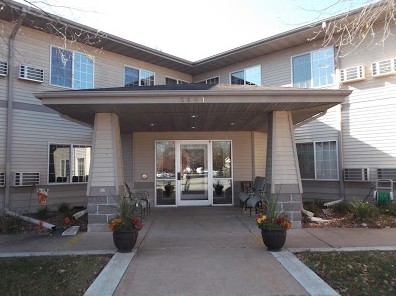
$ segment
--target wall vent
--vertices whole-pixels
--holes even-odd
[[[357,66],[343,69],[340,70],[340,82],[346,82],[357,81],[365,79],[365,69],[363,65],[361,65]]]
[[[22,65],[20,66],[19,77],[20,79],[38,82],[43,82],[44,80],[44,70],[24,65]]]
[[[39,184],[40,177],[40,173],[38,172],[14,172],[13,175],[13,186],[17,187],[22,186],[32,186],[38,184]]]
[[[369,169],[367,168],[345,168],[344,171],[344,181],[365,182],[369,181]]]
[[[378,168],[377,171],[377,178],[380,179],[390,179],[394,181],[396,181],[396,168]]]
[[[375,77],[388,75],[396,73],[396,59],[387,59],[389,60],[385,60],[372,63],[372,75]]]
[[[5,185],[5,174],[4,172],[0,172],[0,187],[4,187]]]
[[[8,74],[8,63],[6,62],[0,61],[0,76],[7,76]]]

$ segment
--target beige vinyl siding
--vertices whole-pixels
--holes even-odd
[[[192,133],[184,132],[180,133],[134,133],[133,138],[133,173],[135,182],[153,182],[155,175],[155,160],[154,156],[155,142],[157,140],[232,140],[233,156],[233,174],[234,181],[247,181],[253,179],[252,172],[252,149],[251,132],[196,132]],[[145,180],[140,179],[142,174],[147,174],[148,178]]]
[[[96,114],[95,118],[94,143],[92,154],[93,158],[91,173],[91,187],[106,187],[104,186],[114,187],[116,178],[116,162],[114,158],[116,154],[115,147],[113,132],[115,132],[113,124],[112,114],[104,113]]]
[[[5,160],[6,150],[6,125],[7,117],[6,108],[1,108],[0,106],[0,126],[3,128],[0,128],[0,172],[5,172],[5,166],[6,158]]]
[[[12,147],[12,156],[11,160],[13,172],[40,172],[40,184],[47,184],[48,176],[48,144],[91,144],[91,129],[61,118],[57,114],[49,113],[36,112],[24,110],[14,110],[13,134]]]
[[[306,201],[317,199],[315,200],[336,200],[341,198],[339,185],[339,181],[320,181],[302,180],[303,190],[303,200]]]
[[[293,147],[292,137],[289,124],[288,117],[289,116],[288,112],[282,111],[274,112],[273,136],[272,139],[272,148],[273,152],[272,159],[276,159],[276,166],[272,166],[273,180],[272,178],[274,184],[297,184],[300,182],[296,177],[296,173],[297,169],[295,159],[296,155],[294,155],[295,151],[290,149],[290,147]]]
[[[66,46],[66,50],[76,51],[93,57],[94,61],[94,87],[97,88],[123,86],[124,78],[124,69],[125,65],[137,68],[151,71],[155,73],[155,84],[165,84],[165,76],[171,76],[182,80],[191,81],[191,75],[186,74],[154,65],[134,59],[95,48],[76,42],[65,41],[61,38],[52,36],[45,33],[22,27],[16,38],[15,43],[16,51],[15,64],[18,68],[22,64],[42,69],[44,70],[44,82],[40,83],[17,79],[15,81],[15,101],[34,104],[40,104],[40,101],[35,98],[32,93],[48,90],[67,90],[68,88],[50,85],[50,68],[51,46],[62,48]]]
[[[295,139],[296,143],[301,143],[317,141],[322,141],[337,140],[339,132],[340,118],[340,107],[339,105],[329,109],[326,114],[322,116],[317,119],[304,124],[300,127],[295,128]]]
[[[72,206],[78,206],[85,207],[87,202],[86,193],[86,184],[72,184],[70,185],[44,186],[42,187],[49,189],[48,194],[47,201],[47,205],[50,210],[57,210],[60,204],[63,202],[67,203]],[[33,187],[10,187],[10,193],[12,197],[10,201],[10,210],[17,212],[36,212],[40,207],[37,196],[35,192]]]
[[[266,165],[267,143],[267,133],[255,132],[253,133],[254,141],[254,147],[253,151],[254,155],[254,175],[257,176],[265,176],[266,170]]]
[[[349,82],[342,84],[342,88],[348,88],[353,90],[352,94],[347,98],[342,114],[343,152],[344,168],[396,168],[396,74],[387,76],[377,77],[372,77],[371,64],[374,62],[396,58],[396,38],[394,37],[396,32],[396,27],[394,24],[391,28],[393,35],[389,36],[383,43],[381,34],[376,34],[374,40],[357,51],[339,59],[340,68],[346,68],[361,65],[365,66],[366,76],[365,80],[354,82]]]
[[[194,82],[199,81],[213,77],[218,76],[220,77],[220,83],[230,84],[230,73],[236,71],[258,65],[261,65],[261,75],[262,73],[261,81],[263,86],[291,86],[291,57],[295,55],[303,54],[321,47],[320,42],[311,42],[300,46],[283,50],[238,63],[222,68],[192,77]]]
[[[375,88],[362,91],[356,91],[350,98],[351,103],[345,106],[343,112],[343,137],[344,167],[351,168],[363,168],[367,167],[382,168],[396,168],[396,78],[387,77],[377,78],[382,81],[382,86]]]
[[[125,182],[131,182],[133,178],[133,173],[132,169],[133,163],[133,158],[132,151],[133,153],[132,146],[132,134],[123,134],[121,135],[122,147],[122,153],[124,170],[124,174]]]

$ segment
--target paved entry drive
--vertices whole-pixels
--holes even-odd
[[[188,208],[156,209],[154,219],[121,281],[114,295],[136,295],[141,296],[148,295],[152,296],[159,295],[228,295],[309,295],[296,281],[265,248],[260,240],[252,234],[246,224],[253,220],[242,216],[238,208],[219,208],[215,207],[199,208],[190,207]]]

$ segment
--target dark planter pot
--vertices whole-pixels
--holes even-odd
[[[269,251],[279,251],[284,246],[286,239],[287,230],[277,230],[273,231],[261,230],[263,242]]]
[[[113,241],[118,251],[118,252],[125,253],[131,252],[136,243],[138,237],[138,233],[137,229],[132,231],[114,231],[113,234]]]

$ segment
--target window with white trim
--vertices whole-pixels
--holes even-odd
[[[125,66],[124,75],[124,86],[126,87],[143,86],[152,86],[154,85],[154,81],[155,73],[153,72],[141,69],[133,68],[134,67]]]
[[[260,65],[248,68],[239,71],[233,72],[230,74],[231,78],[231,84],[242,85],[261,85],[261,67]]]
[[[51,47],[51,65],[50,84],[74,89],[90,89],[94,88],[94,62],[93,58],[87,55],[74,51],[67,50],[55,47]]]
[[[338,156],[337,141],[325,141],[323,142],[297,143],[296,145],[299,163],[301,177],[302,179],[323,180],[339,180],[338,161]]]
[[[218,77],[213,77],[208,79],[196,82],[196,83],[201,84],[219,84],[219,79],[221,79],[217,76]]]
[[[335,66],[334,51],[333,47],[329,47],[314,51],[301,55],[292,57],[292,75],[293,87],[307,88],[314,87],[319,87],[333,85],[335,81]]]
[[[166,85],[184,84],[188,84],[189,82],[181,80],[168,77],[166,77],[165,80]]]
[[[87,145],[52,144],[50,144],[49,147],[48,176],[48,183],[66,183],[87,182],[88,180],[91,155],[91,147]]]

